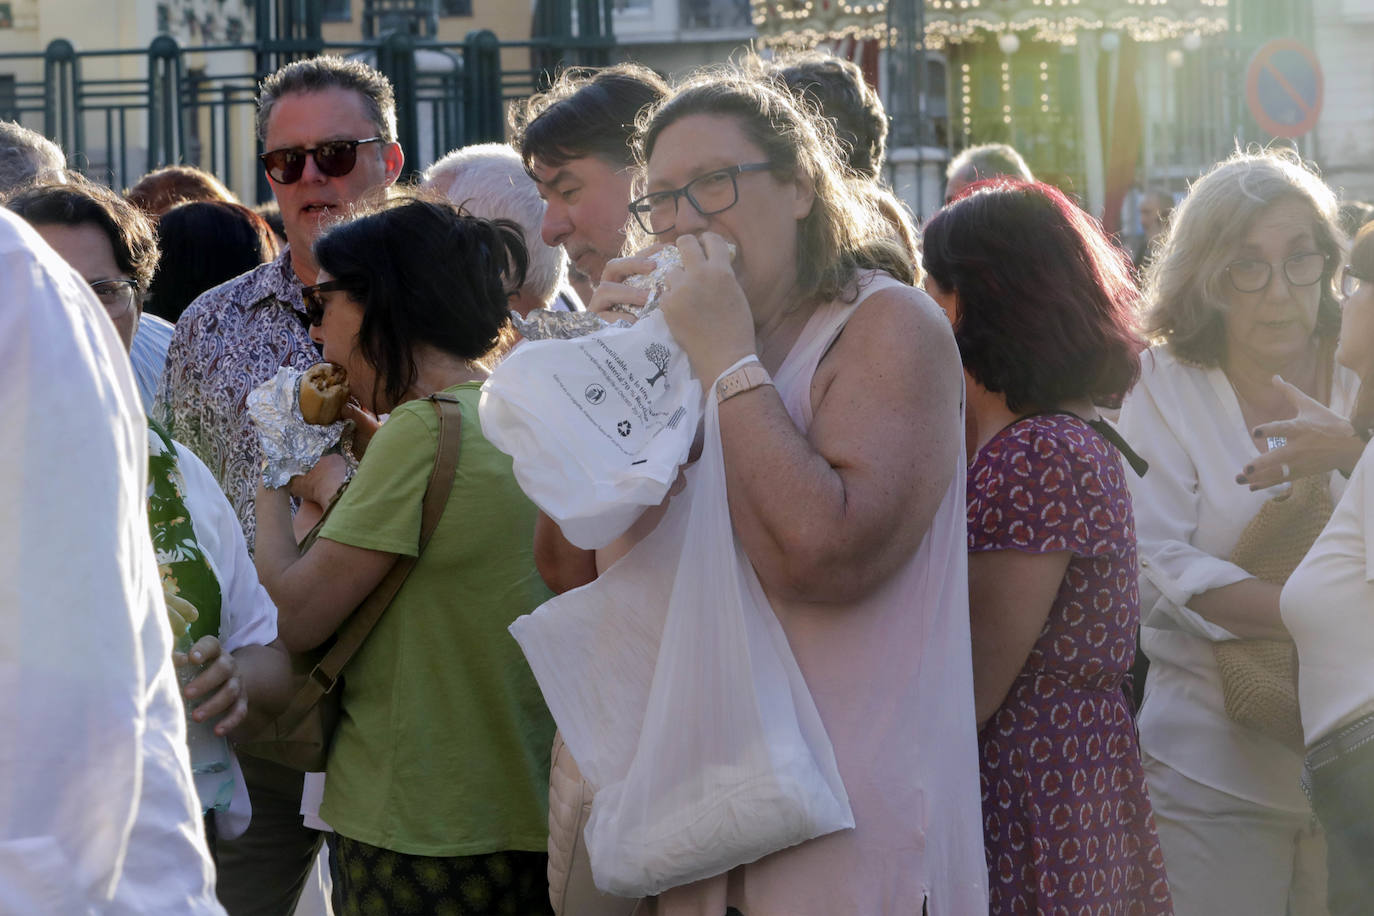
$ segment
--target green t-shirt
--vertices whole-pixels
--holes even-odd
[[[449,502],[426,550],[388,609],[344,672],[341,719],[330,754],[321,817],[344,836],[401,853],[434,857],[475,855],[504,850],[546,850],[548,766],[554,726],[533,675],[507,626],[552,596],[536,572],[532,547],[535,510],[514,480],[510,460],[482,436],[477,410],[480,385],[470,382],[447,390],[459,398],[463,419],[460,457]],[[357,547],[413,556],[417,554],[423,496],[438,445],[438,418],[428,400],[416,400],[398,407],[373,439],[355,477],[321,531],[321,537]]]

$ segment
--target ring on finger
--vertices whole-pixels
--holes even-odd
[[[1281,475],[1284,480],[1289,479],[1291,472],[1290,466],[1286,463],[1282,463],[1280,466]]]
[[[607,310],[625,313],[635,317],[639,317],[639,310],[634,306],[624,303],[616,303],[609,306]]]

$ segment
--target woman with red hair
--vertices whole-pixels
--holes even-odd
[[[1093,221],[1051,186],[1002,180],[981,185],[936,215],[923,235],[926,287],[952,320],[966,376],[972,459],[967,478],[970,603],[975,703],[979,732],[983,816],[991,914],[1037,912],[1172,913],[1172,907],[1124,683],[1133,656],[1139,609],[1134,521],[1122,456],[1140,473],[1139,461],[1093,406],[1118,400],[1138,377],[1141,343],[1132,324],[1137,294],[1126,262]]]

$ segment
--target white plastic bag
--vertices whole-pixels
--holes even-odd
[[[610,327],[585,337],[528,341],[520,345],[495,369],[482,388],[479,414],[485,438],[512,458],[515,477],[529,498],[559,524],[566,538],[584,549],[604,547],[625,531],[646,507],[660,504],[686,458],[701,414],[702,387],[692,378],[686,356],[672,338],[662,312],[654,312],[629,328]]]
[[[783,631],[746,556],[735,539],[730,521],[717,406],[708,398],[703,455],[687,473],[687,489],[673,498],[659,527],[594,583],[555,598],[511,625],[576,762],[597,791],[585,836],[598,889],[635,898],[715,875],[781,849],[853,825],[853,818],[827,735]]]

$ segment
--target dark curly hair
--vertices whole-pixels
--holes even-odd
[[[158,265],[160,254],[152,222],[144,213],[110,189],[73,172],[66,175],[64,183],[39,183],[22,186],[5,198],[4,205],[32,225],[77,226],[88,223],[98,226],[108,236],[118,268],[137,284],[140,302],[147,292]]]
[[[935,215],[925,228],[923,246],[924,268],[941,289],[957,295],[955,335],[966,371],[988,391],[1002,394],[1013,412],[1052,408],[1065,401],[1087,397],[1099,403],[1115,401],[1133,385],[1140,373],[1139,353],[1145,345],[1137,330],[1138,295],[1126,255],[1110,243],[1097,223],[1053,186],[1001,179],[982,183]]]
[[[272,112],[280,98],[297,93],[316,93],[336,88],[357,92],[362,99],[368,117],[372,122],[379,136],[387,143],[395,142],[397,135],[397,120],[394,90],[388,77],[373,67],[361,61],[326,54],[291,62],[263,79],[259,86],[257,120],[258,139],[265,142]]]
[[[800,98],[806,105],[831,121],[837,138],[846,153],[848,166],[863,177],[877,178],[883,163],[888,126],[885,110],[876,92],[866,81],[860,68],[852,62],[815,51],[808,51],[775,59],[767,71],[769,77]]]
[[[621,166],[631,165],[635,159],[632,144],[637,118],[642,110],[664,98],[669,90],[667,83],[652,70],[632,62],[598,69],[574,68],[564,71],[549,89],[532,97],[514,111],[511,123],[511,143],[518,150],[527,170],[536,157],[549,166],[558,167],[573,159],[594,155]]]
[[[509,322],[507,296],[522,285],[529,260],[519,225],[507,220],[489,220],[471,216],[442,196],[412,190],[327,231],[314,243],[314,255],[320,267],[353,290],[352,297],[365,310],[358,334],[361,354],[376,371],[378,384],[391,404],[399,404],[418,376],[413,351],[421,343],[473,363],[495,350]]]

